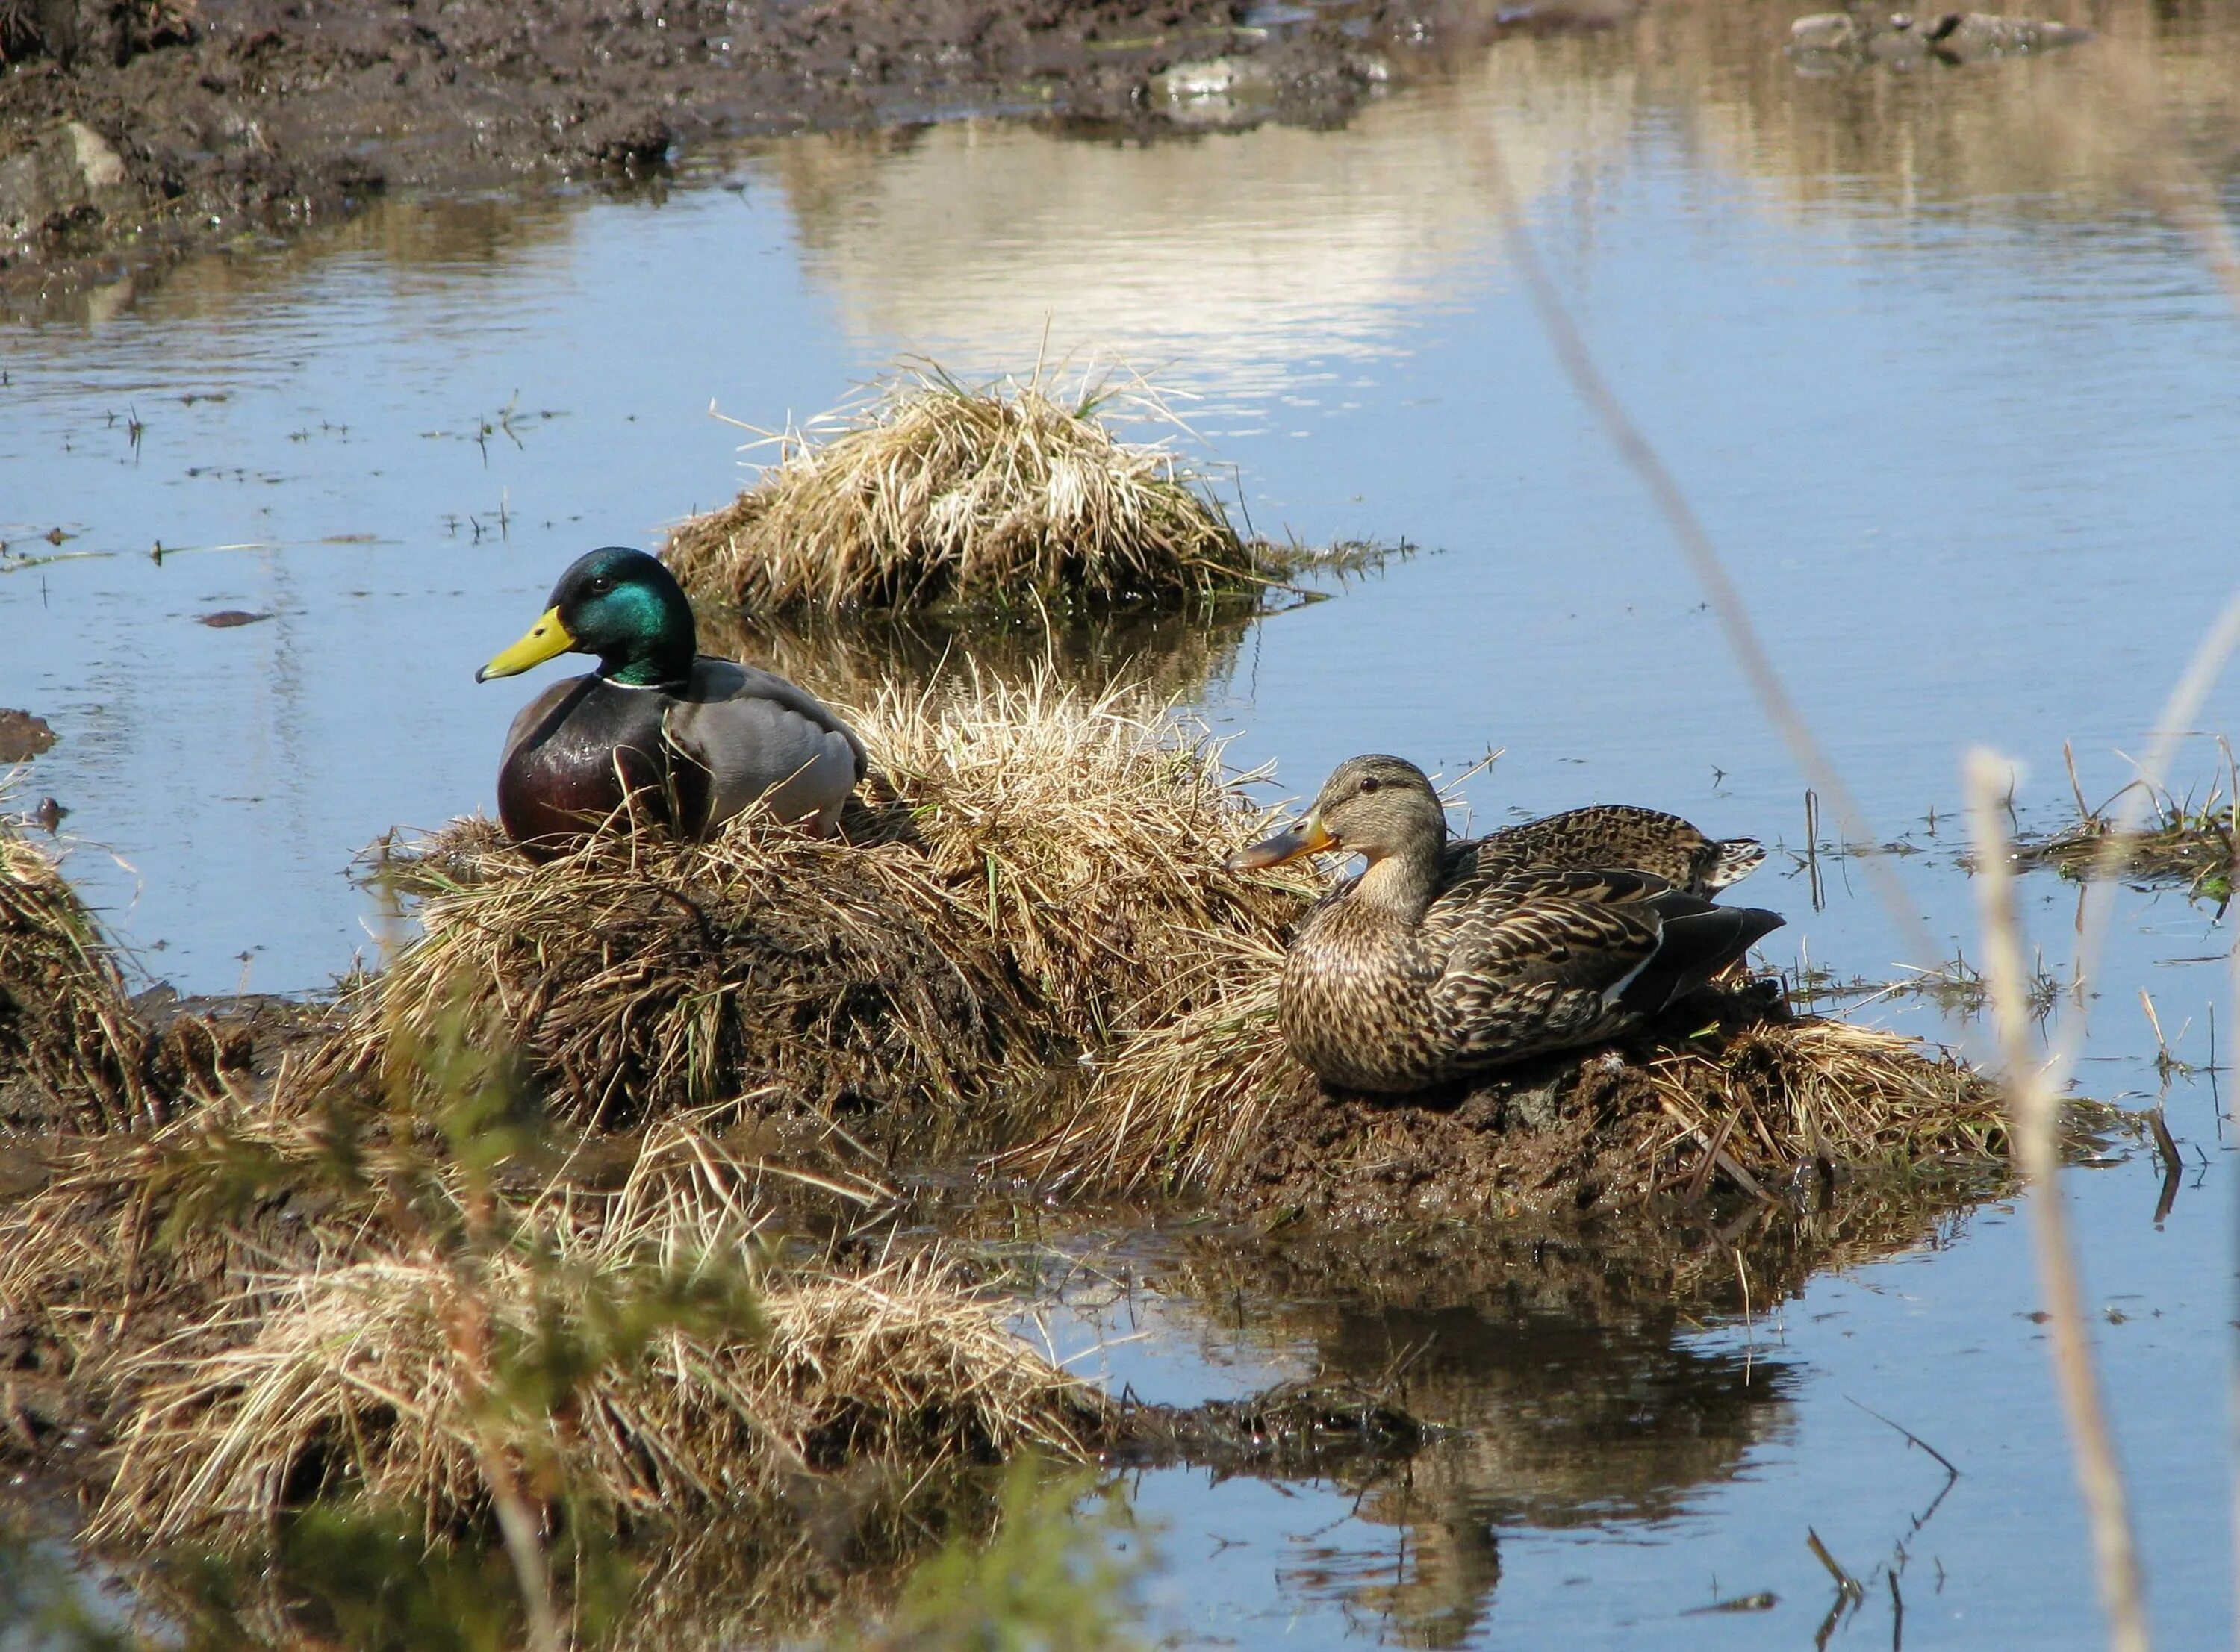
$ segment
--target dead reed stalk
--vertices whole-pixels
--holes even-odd
[[[968,388],[930,363],[904,367],[851,404],[772,437],[779,456],[732,505],[683,523],[671,533],[664,558],[696,597],[757,610],[791,608],[920,609],[947,605],[1036,608],[1083,599],[1102,604],[1203,599],[1255,587],[1253,557],[1209,490],[1166,447],[1120,441],[1102,416],[1111,412],[1182,427],[1141,378],[1088,380],[1068,399],[1042,374]]]
[[[2058,1173],[2057,1064],[2037,1057],[2030,1047],[2023,932],[2014,903],[2009,843],[1999,818],[2013,765],[1979,748],[1970,755],[1966,769],[1987,958],[1985,972],[2004,1056],[2016,1160],[2032,1189],[2029,1204],[2034,1249],[2046,1300],[2057,1380],[2076,1456],[2080,1487],[2090,1521],[2103,1602],[2117,1652],[2147,1652],[2150,1637],[2127,1499],[2097,1377]]]
[[[1565,376],[1644,490],[1705,590],[1727,644],[1768,718],[1812,785],[1831,802],[1845,840],[1868,846],[1861,863],[1901,936],[1919,933],[1919,916],[1912,899],[1883,854],[1862,807],[1798,706],[1772,661],[1725,563],[1682,486],[1603,377],[1560,294],[1541,262],[1496,144],[1490,135],[1483,138],[1485,169],[1506,245]]]

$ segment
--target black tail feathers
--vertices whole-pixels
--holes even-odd
[[[1786,922],[1779,914],[1759,909],[1731,908],[1684,898],[1665,905],[1662,944],[1635,978],[1617,996],[1622,1006],[1644,1017],[1651,1017],[1703,984],[1743,956],[1762,937]]]

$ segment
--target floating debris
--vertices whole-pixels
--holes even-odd
[[[224,629],[243,626],[271,619],[275,616],[270,612],[256,612],[230,609],[214,611],[199,616],[198,623],[211,629]]]

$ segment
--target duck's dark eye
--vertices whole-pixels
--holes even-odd
[[[1374,776],[1365,776],[1360,782],[1358,789],[1364,794],[1374,793],[1379,789],[1382,783],[1379,779]]]
[[[611,577],[603,576],[594,579],[590,583],[590,590],[594,596],[600,596],[609,594],[614,590],[615,583]]]

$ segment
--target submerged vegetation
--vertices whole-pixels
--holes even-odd
[[[1142,379],[1087,381],[1069,398],[1043,373],[970,388],[930,363],[906,370],[874,386],[857,402],[777,437],[778,457],[733,504],[682,523],[670,536],[664,560],[697,597],[757,611],[792,609],[1062,606],[1077,599],[1103,605],[1197,600],[1257,589],[1255,556],[1210,491],[1166,446],[1132,443],[1114,436],[1105,415],[1180,425]]]
[[[2111,810],[2116,798],[2095,810],[2079,803],[2078,819],[2049,836],[2017,844],[2023,863],[2052,866],[2064,877],[2083,880],[2103,875],[2183,889],[2187,896],[2223,903],[2230,897],[2240,839],[2236,839],[2233,803],[2224,784],[2217,784],[2201,803],[2158,788],[2150,789],[2145,823],[2120,836]]]

